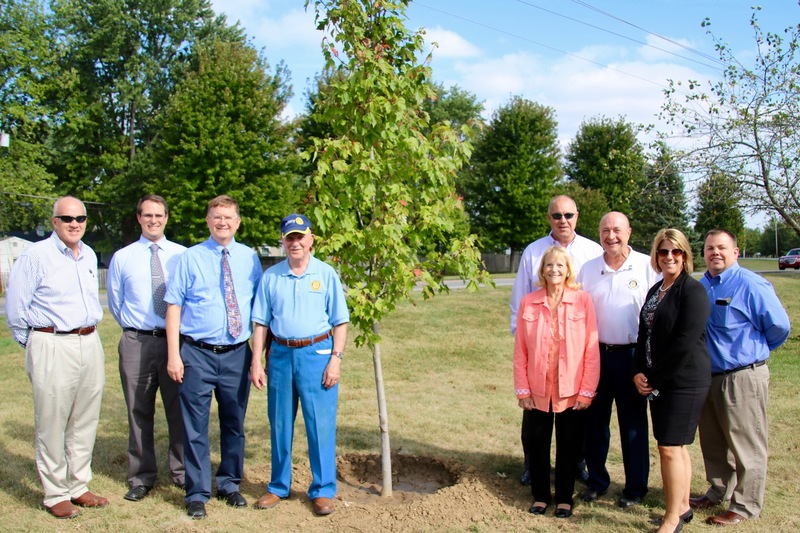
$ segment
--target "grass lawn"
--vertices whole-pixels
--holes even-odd
[[[398,453],[441,458],[462,463],[497,483],[498,509],[488,521],[477,520],[466,528],[433,519],[423,527],[404,524],[400,507],[370,514],[381,519],[382,528],[365,520],[359,529],[336,521],[354,511],[341,506],[328,522],[310,517],[291,526],[277,522],[280,511],[232,510],[212,500],[207,521],[191,522],[185,516],[182,492],[170,485],[166,467],[166,429],[160,404],[157,409],[157,441],[160,465],[159,485],[144,501],[134,504],[121,499],[127,488],[127,421],[119,380],[116,344],[121,331],[107,312],[100,328],[105,348],[107,382],[94,456],[92,490],[112,500],[105,510],[87,510],[77,519],[57,522],[41,509],[42,491],[34,464],[32,399],[22,351],[11,339],[5,324],[0,329],[0,419],[0,529],[18,531],[230,531],[243,529],[365,531],[462,531],[646,531],[649,513],[664,512],[656,445],[651,441],[651,490],[642,509],[627,513],[613,507],[613,499],[623,480],[618,436],[614,425],[609,466],[612,476],[611,505],[576,506],[576,518],[564,522],[525,514],[530,490],[517,484],[522,456],[519,441],[520,412],[513,392],[512,361],[513,340],[508,331],[509,286],[472,293],[456,291],[416,305],[404,304],[382,324],[382,349],[392,446]],[[737,527],[737,531],[792,531],[800,527],[796,503],[800,488],[800,394],[800,274],[768,275],[792,317],[793,335],[771,358],[770,459],[765,512],[761,519]],[[378,454],[380,442],[371,353],[365,348],[356,348],[350,343],[346,351],[339,410],[338,454]],[[269,450],[265,395],[252,389],[246,423],[247,445],[242,491],[251,503],[263,493],[269,470]],[[690,447],[694,470],[693,494],[706,490],[699,442]],[[295,442],[295,462],[303,464],[306,454],[304,430],[299,420]],[[212,462],[219,461],[218,434],[212,413]],[[713,527],[703,524],[700,513],[687,531],[715,531]],[[456,512],[474,512],[467,500]]]

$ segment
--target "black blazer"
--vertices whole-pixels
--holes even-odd
[[[710,359],[706,347],[706,327],[710,312],[710,302],[706,291],[702,284],[683,272],[664,296],[655,312],[651,337],[651,350],[652,368],[647,368],[645,346],[647,334],[643,315],[640,311],[639,331],[633,366],[633,375],[643,372],[652,388],[663,391],[675,388],[706,387],[711,385]],[[663,280],[655,284],[647,293],[646,302],[662,286]]]

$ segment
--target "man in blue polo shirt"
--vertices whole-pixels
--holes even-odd
[[[707,271],[701,279],[711,301],[712,311],[708,321],[706,342],[711,362],[712,384],[700,418],[699,433],[709,490],[703,495],[689,500],[693,508],[707,508],[715,506],[730,498],[729,510],[719,515],[708,517],[707,522],[714,525],[731,526],[759,516],[763,506],[766,483],[768,452],[768,435],[767,404],[770,373],[766,364],[771,351],[782,345],[790,334],[790,320],[771,284],[760,276],[740,267],[737,262],[739,252],[735,235],[727,230],[715,229],[706,234],[704,250]]]
[[[263,274],[256,293],[252,317],[255,324],[251,378],[258,391],[268,382],[268,415],[270,426],[272,460],[271,479],[265,494],[254,506],[267,510],[290,496],[292,467],[291,455],[294,423],[299,399],[302,407],[307,436],[312,479],[308,494],[317,515],[329,515],[334,511],[333,500],[336,493],[336,466],[335,457],[338,386],[349,317],[345,296],[339,277],[332,267],[311,255],[314,238],[309,220],[304,215],[292,214],[281,221],[282,244],[289,258],[270,268]],[[268,380],[261,362],[261,355],[266,348]]]
[[[244,420],[249,393],[248,372],[252,355],[248,342],[252,332],[250,313],[254,292],[262,271],[259,259],[252,249],[235,241],[235,234],[240,225],[239,206],[233,198],[223,194],[209,201],[206,220],[211,235],[208,240],[190,248],[182,254],[164,300],[169,304],[166,313],[166,326],[168,349],[167,373],[178,384],[184,429],[184,456],[187,512],[192,519],[200,519],[206,516],[205,504],[211,496],[211,466],[208,431],[212,394],[217,398],[220,426],[220,464],[216,474],[217,497],[233,508],[247,507],[247,502],[238,490],[242,479],[245,443]]]

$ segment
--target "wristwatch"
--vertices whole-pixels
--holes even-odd
[[[340,351],[332,351],[331,354],[332,357],[336,357],[340,360],[342,360],[344,355],[344,352]]]

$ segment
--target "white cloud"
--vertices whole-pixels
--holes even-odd
[[[455,32],[443,29],[439,26],[432,29],[425,29],[425,34],[426,50],[433,49],[433,54],[434,58],[466,58],[480,56],[481,54],[480,50],[475,46]],[[436,43],[438,47],[434,49],[432,43]]]

